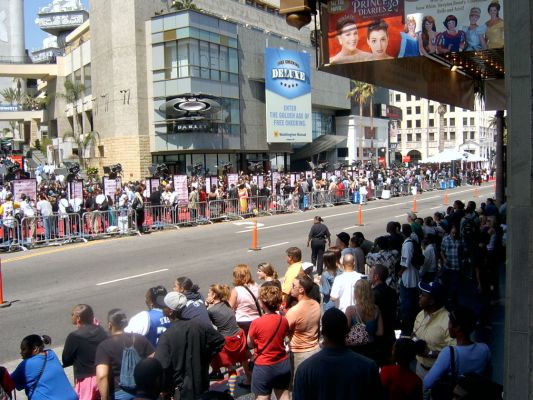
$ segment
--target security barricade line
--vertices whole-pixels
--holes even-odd
[[[143,229],[144,231],[148,230],[152,231],[172,228],[175,229],[180,229],[176,222],[176,218],[175,214],[176,210],[174,207],[165,205],[157,206],[150,205],[144,207],[144,214]]]
[[[20,233],[21,243],[24,247],[31,248],[59,245],[81,241],[87,241],[83,237],[82,221],[79,213],[55,213],[48,216],[27,216],[22,219],[20,223]]]
[[[21,237],[21,233],[20,224],[17,218],[13,217],[3,219],[1,226],[2,234],[0,246],[0,250],[4,251],[9,252],[16,250],[22,250],[26,251],[27,249],[22,243]]]
[[[121,235],[138,234],[144,225],[144,219],[145,215],[143,211],[137,211],[130,209],[114,209],[105,211],[91,211],[83,213],[82,218],[83,238],[92,240]]]

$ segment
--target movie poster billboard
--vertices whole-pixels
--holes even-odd
[[[21,201],[21,195],[24,194],[32,201],[37,201],[37,184],[36,179],[22,179],[20,180],[14,180],[11,182],[12,186],[13,197],[16,202]]]
[[[275,48],[266,48],[264,56],[265,72],[266,121],[267,143],[307,143],[312,141],[312,119],[311,96],[310,63],[310,55],[306,53]]]
[[[173,178],[174,189],[175,189],[178,201],[180,203],[184,202],[188,202],[188,194],[187,175],[174,175]]]
[[[478,51],[503,47],[503,1],[476,0],[330,0],[322,15],[322,20],[326,21],[328,33],[325,37],[325,64],[337,64],[384,60],[397,58],[423,56],[429,54],[442,55],[467,51]]]
[[[103,188],[103,193],[107,196],[111,196],[111,198],[114,198],[115,193],[117,189],[118,188],[122,188],[122,184],[121,179],[120,177],[115,178],[111,178],[103,176],[105,177],[102,178],[103,182],[102,186]]]
[[[68,182],[67,187],[67,191],[68,199],[71,200],[75,199],[79,199],[83,200],[83,181],[81,180],[77,180],[79,181],[74,181]]]

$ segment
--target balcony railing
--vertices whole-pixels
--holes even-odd
[[[0,56],[0,64],[31,64],[32,62],[31,58],[28,56],[14,56],[12,57]]]

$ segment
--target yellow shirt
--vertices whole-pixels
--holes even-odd
[[[282,290],[284,294],[289,295],[292,288],[293,280],[295,279],[302,268],[302,261],[291,264],[290,266],[289,266],[285,274],[284,281],[282,286]]]
[[[443,307],[431,314],[425,311],[421,311],[417,316],[414,324],[413,335],[417,338],[425,341],[429,350],[434,351],[440,351],[446,347],[451,345],[455,345],[456,341],[449,336],[448,325],[449,320],[448,311]],[[426,367],[431,367],[436,359],[432,358],[417,356],[417,360]]]

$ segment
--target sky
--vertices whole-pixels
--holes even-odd
[[[46,33],[39,29],[35,23],[35,20],[39,9],[50,4],[53,0],[24,0],[24,10],[25,32],[26,49],[30,50],[42,47],[42,41],[47,35]],[[82,0],[82,3],[85,9],[88,10],[88,4],[89,0]]]

